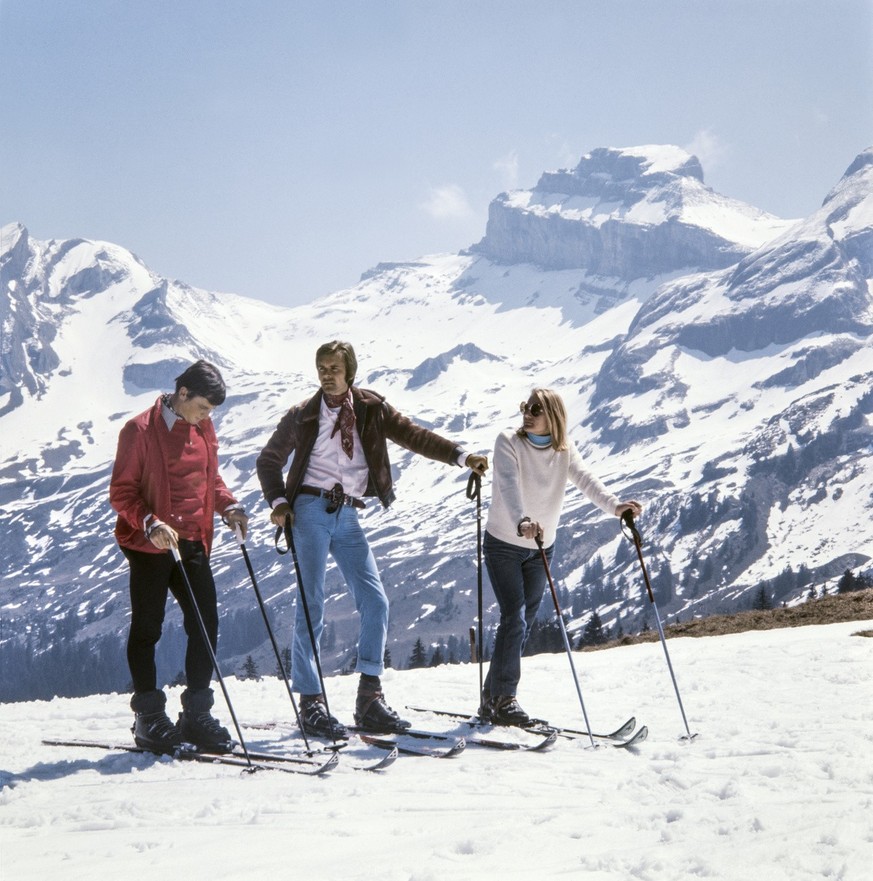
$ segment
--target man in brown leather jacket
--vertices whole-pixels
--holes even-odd
[[[385,701],[380,682],[387,636],[388,602],[373,555],[358,519],[358,510],[366,507],[363,498],[376,496],[386,508],[394,499],[387,440],[435,461],[467,467],[482,475],[488,467],[487,456],[468,454],[452,442],[412,422],[388,404],[379,394],[353,386],[358,362],[350,342],[333,341],[318,348],[315,361],[321,390],[286,413],[257,459],[257,473],[275,525],[282,526],[290,517],[300,573],[316,644],[320,642],[324,618],[324,583],[328,552],[333,556],[353,596],[361,618],[356,671],[361,674],[354,717],[358,726],[376,731],[394,731],[410,727]],[[317,736],[342,737],[346,729],[326,711],[305,616],[298,603],[292,655],[293,686],[300,694],[301,719],[305,732]],[[283,479],[283,468],[293,454],[287,478]]]

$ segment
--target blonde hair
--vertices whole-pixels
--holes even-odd
[[[565,406],[562,399],[558,393],[550,389],[540,388],[535,388],[531,391],[543,408],[551,438],[550,447],[557,451],[567,450],[568,446],[567,424],[568,420]],[[524,437],[527,433],[523,426],[516,431],[519,436]]]

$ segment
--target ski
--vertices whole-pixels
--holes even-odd
[[[361,763],[351,762],[344,756],[343,766],[349,765],[353,770],[364,771],[382,771],[390,767],[398,759],[400,750],[390,750],[384,755],[380,755],[376,760]],[[313,752],[317,753],[329,751],[338,752],[349,745],[348,738],[339,738],[337,742],[332,741],[327,738],[319,738],[309,735],[309,740],[323,740],[325,745],[319,750]],[[284,726],[274,722],[265,722],[263,723],[245,723],[244,727],[251,729],[271,731]],[[253,754],[251,749],[248,754],[254,758],[259,756],[277,758],[269,754]],[[305,756],[312,755],[313,751],[301,753]]]
[[[410,728],[385,729],[381,731],[370,728],[365,728],[357,726],[348,726],[347,730],[355,734],[388,735],[404,735],[411,738],[438,741],[452,742],[457,740],[459,736],[455,734]]]
[[[580,729],[553,728],[540,720],[533,720],[535,724],[524,728],[523,730],[540,732],[555,731],[557,736],[573,740],[578,739],[588,740],[593,739],[596,745],[606,745],[619,748],[625,748],[635,746],[647,739],[648,729],[645,725],[636,729],[635,720],[631,719],[613,732],[606,734],[590,733]]]
[[[354,726],[344,726],[349,735],[355,737],[363,743],[384,750],[395,750],[401,754],[413,756],[428,756],[440,758],[454,757],[461,753],[466,745],[465,738],[456,735],[413,729],[379,732]],[[246,726],[266,730],[271,730],[280,727],[278,723],[268,722]],[[416,741],[431,741],[428,744]],[[308,736],[313,740],[313,735]]]
[[[321,751],[306,752],[299,755],[279,754],[248,751],[249,758],[257,762],[304,763],[310,763],[320,755],[331,753],[338,756],[345,743],[335,749],[329,747]],[[380,757],[376,761],[364,764],[351,763],[351,767],[355,770],[368,771],[378,771],[385,770],[393,764],[398,757],[398,750],[393,750]],[[233,757],[245,758],[245,754],[242,750],[237,748],[232,751]]]
[[[428,756],[438,758],[450,758],[459,755],[466,747],[466,738],[444,735],[430,735],[426,732],[416,732],[412,734],[406,731],[379,734],[355,729],[351,729],[363,742],[381,749],[394,750],[407,755]]]
[[[516,740],[474,734],[465,738],[469,743],[487,748],[511,751],[540,751],[546,749],[554,744],[557,738],[557,732],[553,730],[548,731],[541,729],[531,730],[519,728],[515,730],[535,735],[539,738],[532,742],[520,742]],[[500,730],[499,726],[494,726],[491,733]]]
[[[647,739],[648,735],[648,728],[644,725],[637,729],[628,737],[624,739],[615,739],[606,742],[610,745],[617,748],[629,748],[637,745]]]
[[[634,746],[646,739],[649,731],[645,725],[637,730],[635,717],[631,717],[621,726],[609,733],[591,733],[590,737],[596,741],[605,742],[618,747]],[[543,720],[533,719],[531,725],[518,730],[541,734],[546,738],[551,731],[557,736],[569,739],[588,738],[590,733],[584,730],[557,726]],[[482,728],[491,724],[481,721],[478,716],[451,711],[413,706],[407,706],[406,709],[416,712],[427,713],[457,719],[474,728]]]
[[[173,759],[211,764],[221,764],[240,768],[247,771],[270,770],[314,776],[323,774],[331,770],[337,765],[339,758],[335,752],[330,754],[326,759],[298,757],[278,757],[272,756],[254,761],[250,752],[248,761],[242,752],[226,753],[211,753],[199,751],[191,746],[184,745],[171,754],[162,754],[136,745],[96,741],[43,739],[43,745],[100,749],[107,751],[121,751],[133,753],[157,755],[167,755]]]
[[[531,719],[531,726],[526,726],[529,730],[550,729],[557,730],[558,736],[570,739],[587,738],[592,737],[595,741],[623,742],[630,739],[635,730],[639,731],[643,729],[637,729],[635,717],[631,717],[626,723],[609,733],[600,733],[592,732],[590,736],[588,731],[581,729],[568,728],[553,725],[545,720]]]

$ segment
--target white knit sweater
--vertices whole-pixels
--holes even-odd
[[[606,513],[613,514],[620,500],[609,492],[602,483],[584,467],[581,457],[571,441],[568,450],[556,451],[550,447],[538,448],[526,438],[518,436],[514,430],[502,432],[497,438],[494,449],[492,493],[486,526],[486,531],[496,538],[517,546],[536,549],[536,541],[517,536],[517,524],[524,516],[540,523],[544,532],[543,544],[547,548],[554,542],[567,484],[571,482],[592,502]]]

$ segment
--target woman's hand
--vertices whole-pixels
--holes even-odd
[[[615,512],[616,516],[621,517],[626,511],[630,511],[633,516],[636,517],[640,515],[642,511],[642,505],[637,501],[631,500],[627,502],[621,502],[616,507]]]
[[[543,539],[544,534],[542,526],[538,521],[527,520],[519,523],[519,530],[522,536],[523,537],[529,540],[533,540],[536,538]]]

